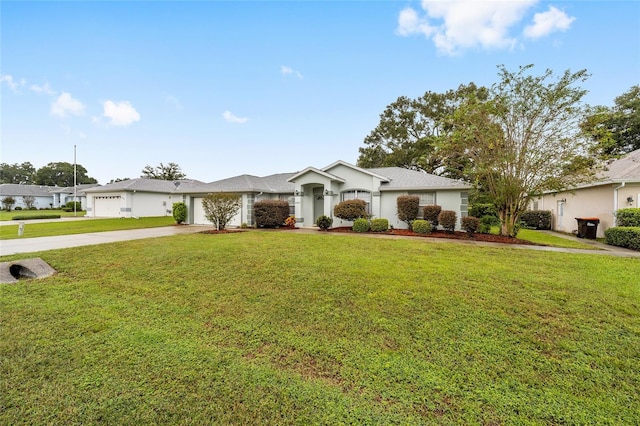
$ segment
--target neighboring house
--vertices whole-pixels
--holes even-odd
[[[295,215],[298,226],[307,227],[314,226],[317,218],[322,215],[333,217],[333,207],[341,201],[355,198],[365,200],[369,214],[375,218],[386,218],[394,228],[406,228],[407,224],[397,219],[397,197],[406,194],[419,195],[421,206],[437,204],[444,210],[456,211],[459,226],[461,218],[467,215],[469,185],[462,182],[418,171],[395,167],[364,169],[342,161],[338,161],[321,169],[310,167],[296,173],[283,173],[260,177],[245,174],[209,183],[190,181],[173,182],[148,179],[134,179],[87,190],[87,216],[104,217],[134,217],[171,215],[173,202],[184,202],[187,206],[188,215],[186,224],[211,224],[206,218],[202,202],[203,198],[210,193],[235,193],[241,196],[241,208],[227,226],[255,225],[253,206],[255,202],[270,199],[288,200],[291,214]],[[351,222],[334,218],[333,226],[351,226]]]
[[[203,184],[202,182],[193,180],[186,180],[171,181],[143,178],[136,178],[109,184],[85,190],[87,195],[86,212],[86,217],[120,217],[124,218],[168,216],[172,215],[172,203],[184,200],[181,194],[176,194],[176,189],[183,185]]]
[[[46,208],[59,208],[68,202],[74,200],[74,187],[66,187],[64,188],[53,186],[25,185],[19,184],[0,184],[0,199],[10,196],[14,198],[16,202],[15,207],[27,208],[24,202],[24,197],[34,197],[34,207],[39,209]],[[81,202],[83,209],[86,205],[86,195],[84,191],[89,188],[99,186],[96,184],[86,184],[84,185],[77,185],[75,192],[75,196],[77,201]]]
[[[570,190],[549,193],[533,201],[532,208],[552,211],[553,222],[552,227],[555,231],[571,233],[578,229],[576,218],[598,218],[597,238],[604,237],[604,231],[609,228],[615,226],[615,212],[621,208],[639,207],[640,191],[640,150],[636,150],[619,159],[610,162],[594,182],[580,186]]]

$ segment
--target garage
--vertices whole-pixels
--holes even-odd
[[[206,218],[204,209],[202,203],[203,197],[193,197],[193,224],[204,224],[209,225],[211,224]],[[241,213],[242,209],[239,209],[238,213],[235,215],[227,225],[227,227],[240,227],[242,223],[242,215]]]
[[[93,196],[94,204],[93,208],[94,210],[94,216],[99,217],[120,217],[122,198],[120,195],[109,195],[105,196]]]

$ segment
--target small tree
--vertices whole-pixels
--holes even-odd
[[[23,202],[26,208],[30,210],[31,209],[35,206],[35,197],[33,196],[23,196]]]
[[[346,200],[339,203],[334,207],[334,216],[344,220],[350,221],[354,221],[355,219],[367,217],[366,204],[365,200],[357,199],[352,199],[350,200]]]
[[[419,196],[415,195],[403,195],[398,197],[397,198],[397,215],[399,219],[407,224],[409,228],[411,228],[411,224],[414,220],[418,218],[419,212],[419,204],[420,200]]]
[[[215,225],[217,230],[224,230],[229,222],[238,211],[241,205],[241,198],[239,195],[231,193],[213,193],[203,197],[202,204],[205,211],[205,218]]]
[[[185,203],[181,202],[177,202],[172,204],[172,213],[173,217],[177,224],[181,224],[185,222],[187,218],[187,207]]]
[[[4,210],[9,211],[11,211],[12,208],[15,203],[16,202],[14,198],[10,196],[6,196],[8,197],[3,198],[1,202]]]

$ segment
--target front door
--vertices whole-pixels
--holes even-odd
[[[314,207],[314,225],[318,217],[324,215],[324,202],[323,187],[317,187],[313,189]]]
[[[564,212],[564,201],[557,201],[556,227],[555,225],[556,231],[560,231],[565,232],[563,220]]]

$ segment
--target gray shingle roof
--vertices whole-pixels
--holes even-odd
[[[169,193],[176,192],[176,188],[189,185],[202,184],[202,182],[187,179],[183,180],[173,181],[143,178],[136,178],[113,183],[98,187],[88,189],[84,192],[91,193],[129,191],[153,192],[164,193]]]
[[[623,181],[627,181],[631,180],[640,181],[640,148],[626,155],[625,157],[615,160],[606,166],[606,170],[600,175],[603,180]]]
[[[8,184],[0,184],[0,196],[40,196],[38,197],[46,196],[51,196],[51,192],[53,189],[57,189],[57,187],[46,186],[32,185]]]
[[[294,189],[294,184],[286,181],[288,178],[294,175],[293,173],[282,173],[263,177],[259,177],[245,174],[209,183],[191,186],[179,189],[178,192],[183,193],[200,193],[223,192],[232,192],[237,193],[256,192],[279,193],[293,193]]]
[[[390,179],[388,183],[383,183],[380,187],[380,191],[403,190],[445,189],[470,189],[471,185],[461,181],[435,175],[424,172],[397,167],[387,167],[383,168],[370,168],[365,170]]]

